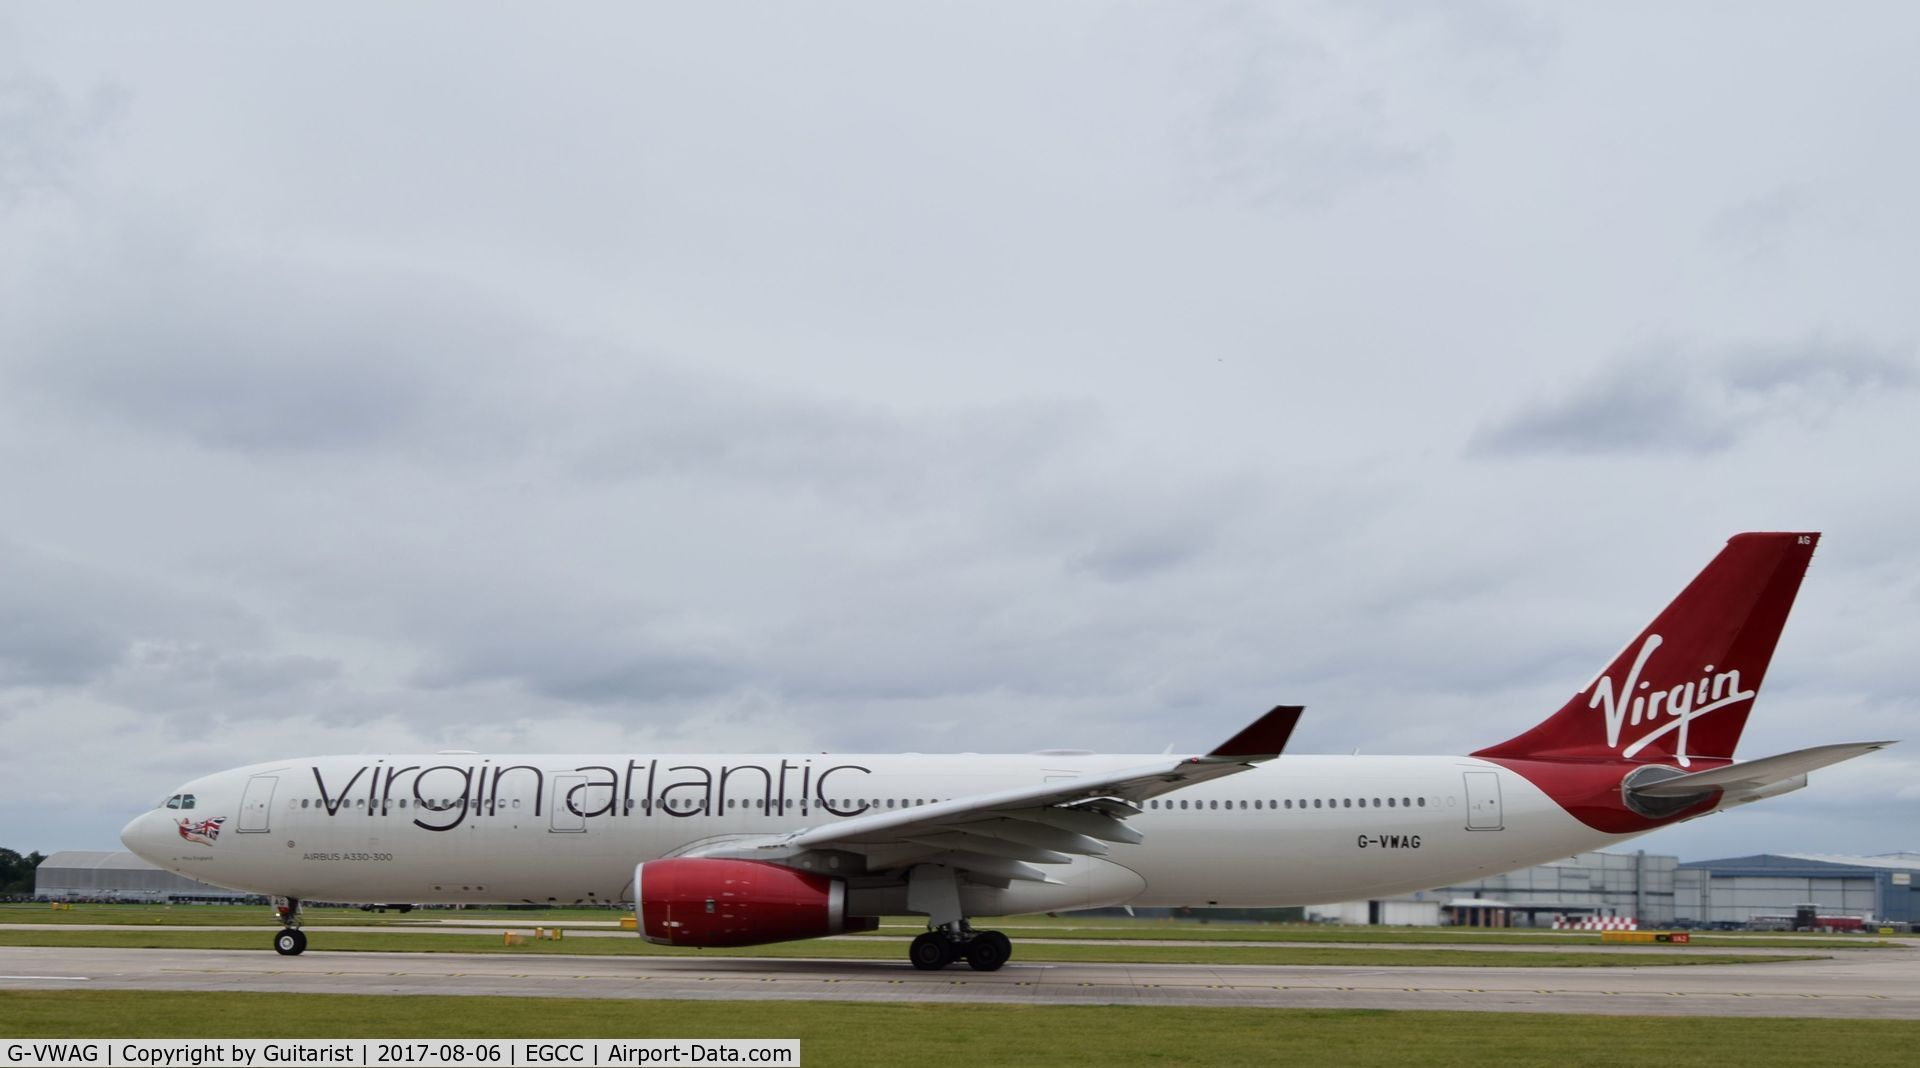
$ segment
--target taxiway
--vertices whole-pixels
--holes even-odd
[[[1136,1004],[1258,1007],[1417,1009],[1696,1016],[1790,1016],[1920,1019],[1920,953],[1901,948],[1804,962],[1639,968],[1321,967],[1015,962],[996,973],[976,973],[962,966],[928,974],[901,962],[803,959],[595,957],[540,955],[314,952],[292,959],[261,951],[0,947],[0,989],[78,988],[376,994],[493,995],[600,998],[980,1002],[1043,1004]]]

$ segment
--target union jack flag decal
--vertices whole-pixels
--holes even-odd
[[[227,817],[216,817],[197,822],[185,819],[180,820],[178,831],[182,839],[211,846],[217,839]]]

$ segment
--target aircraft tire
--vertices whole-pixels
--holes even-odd
[[[955,952],[953,944],[945,935],[932,932],[927,932],[916,937],[910,945],[909,956],[911,962],[917,969],[931,971],[943,969],[954,960]]]
[[[979,932],[966,946],[966,955],[969,966],[975,970],[987,972],[997,971],[1010,959],[1012,948],[1010,938],[998,931]]]
[[[301,954],[306,949],[307,939],[303,931],[296,928],[288,928],[276,933],[274,940],[274,948],[278,954],[291,956]]]

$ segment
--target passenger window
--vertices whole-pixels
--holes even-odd
[[[1316,798],[1314,801],[1314,807],[1317,809],[1322,807],[1322,803],[1321,799]]]

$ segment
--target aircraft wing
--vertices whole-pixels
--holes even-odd
[[[718,842],[682,855],[771,860],[779,864],[814,850],[841,850],[865,855],[869,871],[893,869],[915,863],[942,863],[967,872],[974,881],[1050,881],[1037,864],[1068,863],[1074,855],[1101,855],[1111,842],[1138,843],[1144,836],[1125,822],[1146,799],[1249,769],[1281,753],[1304,708],[1280,705],[1204,756],[1169,757],[1163,762],[883,812],[873,812],[784,834]]]
[[[1890,740],[1864,743],[1848,743],[1820,746],[1669,778],[1645,785],[1630,787],[1633,794],[1649,797],[1685,797],[1701,793],[1710,788],[1718,788],[1729,794],[1757,790],[1801,776],[1809,772],[1896,744]]]

